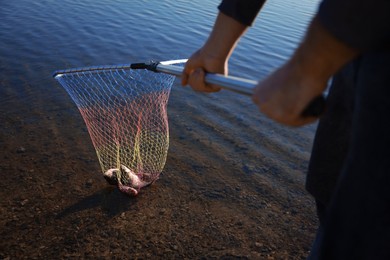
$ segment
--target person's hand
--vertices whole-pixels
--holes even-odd
[[[316,16],[311,24],[304,40],[287,63],[273,73],[256,87],[252,98],[262,112],[269,117],[280,123],[292,126],[300,126],[314,121],[317,117],[311,116],[303,117],[302,113],[311,102],[316,98],[321,95],[326,88],[328,80],[348,62],[354,58],[359,52],[336,38],[325,29]]]
[[[316,120],[317,118],[313,116],[307,116],[303,117],[302,113],[312,100],[321,95],[325,89],[327,84],[327,79],[314,77],[300,68],[299,64],[295,64],[293,60],[280,68],[263,81],[259,83],[255,89],[252,97],[253,101],[257,104],[261,112],[268,116],[270,118],[280,123],[291,126],[299,126],[310,123]]]
[[[226,75],[227,73],[227,60],[215,58],[211,55],[207,54],[205,50],[200,49],[191,56],[187,62],[183,71],[182,80],[182,86],[190,85],[194,90],[204,92],[218,92],[221,88],[215,85],[205,83],[205,72],[218,73]]]
[[[193,54],[186,63],[182,76],[182,85],[184,86],[188,84],[196,91],[209,92],[215,92],[221,89],[219,86],[208,84],[204,82],[206,72],[211,73],[217,73],[227,75],[228,71],[228,60],[236,45],[240,37],[245,33],[247,26],[222,13],[219,13],[211,33],[203,47]]]

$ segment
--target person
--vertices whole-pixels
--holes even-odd
[[[390,259],[390,172],[389,148],[390,142],[390,0],[374,0],[369,3],[362,0],[323,0],[308,28],[305,37],[287,61],[256,86],[252,98],[262,113],[280,123],[290,126],[300,126],[317,120],[314,116],[302,117],[302,112],[309,103],[326,89],[328,80],[332,77],[332,82],[326,102],[326,109],[320,119],[313,145],[305,188],[315,197],[320,225],[308,259]],[[205,44],[189,58],[183,71],[182,85],[190,85],[195,91],[214,92],[221,90],[218,86],[206,84],[204,78],[206,72],[228,74],[228,60],[240,38],[252,23],[266,0],[223,0],[219,6],[219,12],[212,30]]]

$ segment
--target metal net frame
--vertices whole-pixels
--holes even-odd
[[[85,122],[98,158],[102,171],[106,173],[114,169],[118,172],[117,181],[121,184],[129,186],[136,194],[139,189],[151,183],[157,179],[165,166],[169,144],[169,130],[167,108],[169,96],[175,77],[171,75],[152,72],[145,69],[135,70],[126,65],[105,66],[66,70],[56,74],[55,78],[64,88],[77,106]],[[134,177],[139,179],[137,183],[129,180],[129,175],[124,176],[123,171],[118,170],[124,168]]]

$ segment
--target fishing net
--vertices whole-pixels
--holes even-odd
[[[142,187],[147,186],[158,178],[165,165],[169,143],[167,104],[174,76],[149,71],[145,69],[137,70],[130,69],[128,65],[118,66],[92,67],[88,68],[67,70],[62,73],[57,73],[55,77],[64,88],[76,104],[85,122],[93,144],[104,176],[110,184],[117,185],[121,191],[131,195],[136,195]]]

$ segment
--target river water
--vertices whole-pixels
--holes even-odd
[[[40,1],[36,2],[19,0],[15,1],[2,1],[0,12],[1,17],[0,44],[2,79],[1,97],[9,100],[17,98],[21,101],[30,99],[23,83],[33,84],[37,95],[58,96],[58,87],[51,79],[51,73],[55,70],[65,68],[107,64],[128,63],[153,59],[164,60],[187,57],[204,43],[216,16],[218,1],[169,1],[83,1],[76,3],[72,1]],[[285,60],[302,37],[305,28],[317,7],[317,1],[290,1],[270,0],[266,5],[254,25],[243,39],[231,59],[231,74],[256,79],[260,79]]]
[[[17,235],[0,244],[0,258],[10,256],[25,256],[33,252],[37,256],[53,256],[46,245],[39,243],[30,249],[26,244],[29,237],[33,237],[35,233],[22,231],[26,224],[46,210],[55,215],[64,208],[75,209],[70,206],[83,197],[92,198],[81,206],[88,209],[100,201],[101,197],[96,198],[91,195],[105,185],[101,180],[98,162],[87,131],[77,108],[65,91],[51,76],[55,70],[78,67],[186,58],[199,48],[206,39],[216,17],[219,1],[207,0],[192,1],[174,0],[126,1],[122,0],[80,1],[65,0],[61,1],[45,0],[41,1],[15,0],[0,2],[0,143],[2,150],[0,157],[2,213],[6,214],[1,223],[2,235],[9,234],[10,230],[15,230]],[[267,177],[273,187],[278,186],[283,178],[302,186],[296,194],[303,192],[304,172],[309,157],[314,130],[313,125],[294,130],[283,128],[262,117],[248,97],[226,92],[209,95],[194,93],[190,88],[181,88],[177,81],[173,86],[168,108],[171,133],[170,157],[167,162],[167,171],[183,173],[181,181],[209,199],[224,197],[228,191],[216,188],[218,184],[197,179],[201,175],[191,176],[187,171],[202,172],[212,171],[216,166],[205,166],[207,162],[223,165],[230,160],[246,177],[241,180],[242,189],[261,173],[282,173],[285,168],[289,176],[274,179]],[[241,40],[230,60],[229,71],[231,75],[260,80],[286,60],[302,38],[306,27],[316,11],[318,0],[269,0],[253,25]],[[253,161],[242,159],[252,151],[268,158],[268,162],[279,166],[256,166],[256,156]],[[170,185],[180,187],[180,183],[173,182],[177,177],[167,174],[158,181],[163,190]],[[213,176],[215,182],[230,183],[222,173]],[[126,212],[127,208],[113,208],[103,203],[105,211]],[[35,213],[31,215],[19,208],[29,204]],[[23,244],[25,248],[16,254],[16,244]],[[192,256],[205,253],[196,249],[194,253],[181,256]],[[307,238],[303,243],[306,251],[309,243]],[[186,170],[186,163],[193,166]],[[264,148],[256,148],[260,142]],[[13,219],[13,227],[7,220]],[[64,185],[75,185],[75,189]],[[184,187],[179,196],[186,192]],[[64,219],[63,225],[70,224]],[[58,203],[58,208],[51,205]]]

